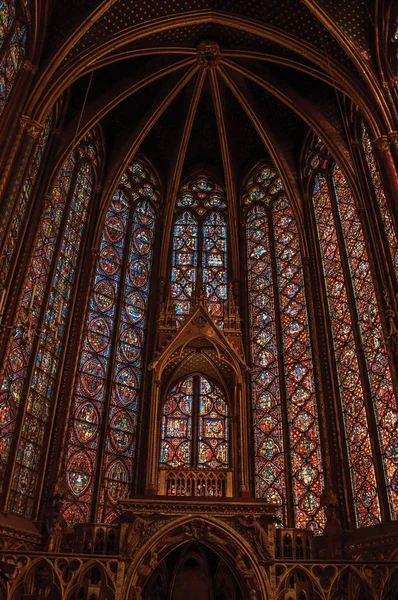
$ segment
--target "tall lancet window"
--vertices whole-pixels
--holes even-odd
[[[0,117],[3,112],[12,89],[23,62],[26,53],[27,31],[28,22],[30,19],[29,4],[20,2],[18,3],[13,0],[3,0],[0,4]]]
[[[134,473],[136,436],[143,372],[143,356],[148,306],[159,187],[151,169],[142,161],[137,160],[126,170],[108,208],[102,233],[98,257],[92,282],[72,401],[72,408],[64,463],[67,483],[73,501],[65,505],[64,516],[70,524],[89,520],[112,521],[117,514],[117,502],[126,496],[131,488]]]
[[[209,312],[219,326],[223,328],[224,312],[227,295],[228,276],[227,271],[227,209],[224,192],[221,187],[204,175],[201,175],[181,187],[177,200],[174,227],[171,280],[172,280],[171,292],[175,302],[177,319],[181,324],[191,311],[193,295],[198,292],[197,286],[202,286],[206,297]]]
[[[43,459],[48,451],[46,435],[54,412],[56,389],[65,332],[73,291],[80,251],[82,244],[89,204],[98,175],[100,156],[99,142],[96,134],[93,130],[81,142],[64,163],[44,208],[35,240],[15,323],[15,333],[8,344],[6,364],[0,395],[1,460],[8,461],[9,488],[8,506],[11,511],[31,516],[36,492],[42,475]],[[15,431],[17,417],[21,418],[21,426]]]
[[[320,496],[323,489],[323,472],[310,336],[298,231],[293,212],[280,179],[272,166],[264,165],[256,168],[248,181],[243,201],[246,227],[248,284],[252,372],[252,407],[254,434],[255,495],[280,505],[278,516],[282,524],[311,529],[318,533],[322,531],[324,520],[323,511],[320,507]]]
[[[331,159],[326,150],[321,145],[321,151],[311,159],[312,195],[314,214],[317,227],[319,247],[323,265],[325,288],[329,310],[331,332],[334,344],[335,361],[346,441],[348,463],[352,486],[352,495],[358,527],[378,524],[381,519],[380,494],[384,494],[386,489],[392,515],[396,516],[398,511],[396,426],[397,422],[396,403],[369,260],[368,252],[362,227],[351,191],[341,170]],[[378,433],[378,439],[371,433],[374,425]],[[382,478],[386,483],[380,485]],[[383,465],[379,471],[377,465]]]

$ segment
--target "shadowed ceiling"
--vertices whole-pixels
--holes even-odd
[[[295,180],[304,139],[311,129],[344,154],[346,141],[340,108],[349,94],[354,102],[365,96],[363,81],[358,71],[358,61],[363,61],[370,73],[374,67],[371,54],[374,32],[371,1],[332,0],[194,0],[190,1],[73,0],[67,3],[54,3],[50,19],[50,33],[42,56],[50,67],[55,55],[60,59],[54,71],[60,85],[70,80],[70,101],[65,123],[66,131],[59,153],[65,152],[75,138],[77,123],[80,135],[96,123],[100,123],[108,152],[107,182],[116,181],[119,167],[133,151],[143,153],[151,159],[164,182],[180,178],[199,164],[225,182],[227,172],[237,182],[241,182],[251,165],[261,159],[279,155]]]

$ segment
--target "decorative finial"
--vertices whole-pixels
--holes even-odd
[[[217,42],[209,40],[205,40],[200,42],[197,48],[197,60],[199,64],[206,68],[211,68],[217,66],[220,62],[221,58],[221,54],[219,46]]]

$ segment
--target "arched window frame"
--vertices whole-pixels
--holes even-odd
[[[391,508],[392,496],[388,499],[385,468],[386,464],[383,459],[379,431],[386,433],[389,427],[378,428],[377,402],[370,378],[370,367],[366,348],[369,343],[369,328],[366,324],[366,316],[359,312],[357,294],[351,270],[350,261],[347,257],[347,239],[342,222],[338,193],[344,194],[343,189],[338,192],[334,180],[335,168],[345,185],[353,211],[356,227],[362,234],[362,242],[367,254],[367,276],[373,289],[372,298],[368,300],[368,306],[376,307],[379,324],[376,338],[384,344],[379,302],[376,291],[372,259],[372,251],[366,226],[366,219],[360,217],[366,213],[357,206],[355,196],[350,189],[349,183],[320,138],[312,136],[307,142],[304,171],[305,181],[308,194],[315,248],[322,275],[322,295],[328,317],[326,328],[334,349],[332,364],[333,375],[340,398],[337,418],[344,436],[344,455],[345,475],[352,488],[347,490],[349,512],[352,516],[352,520],[358,527],[372,525],[391,518]],[[324,275],[324,261],[318,238],[316,212],[313,203],[313,196],[317,177],[321,177],[325,180],[333,217],[332,225],[337,236],[338,253],[340,254],[344,284],[343,288],[349,312],[350,323],[358,368],[353,370],[359,373],[363,399],[362,408],[350,404],[351,393],[347,396],[348,400],[343,401],[344,395],[339,377],[339,364],[336,358],[336,338],[333,333],[333,318],[330,314],[327,286],[327,279]],[[355,423],[347,417],[351,412],[358,420],[359,426],[363,424],[368,433],[358,445],[358,452],[369,453],[368,467],[360,478],[358,473],[355,477],[355,443],[347,441],[349,427],[354,431]],[[362,492],[362,502],[360,493],[361,487],[355,488],[356,477],[359,483],[362,477],[363,483],[357,486],[374,486],[377,490],[376,494]],[[390,370],[388,354],[384,349],[384,361]],[[393,385],[390,372],[383,377],[390,377],[389,389],[392,393]],[[345,303],[340,300],[339,307]],[[371,327],[373,321],[368,320]],[[354,453],[350,459],[350,451]],[[372,476],[372,464],[374,469]]]
[[[173,271],[175,266],[174,259],[175,233],[175,227],[178,221],[184,213],[189,213],[197,223],[197,241],[195,275],[195,280],[192,285],[189,311],[192,307],[192,302],[196,286],[202,284],[205,291],[206,299],[208,298],[206,283],[204,275],[204,265],[203,261],[204,249],[204,229],[206,221],[214,213],[220,215],[228,229],[228,206],[224,190],[214,177],[205,172],[199,172],[195,175],[193,175],[184,183],[180,187],[176,202],[176,207],[174,212],[173,225],[172,248],[170,262],[171,283],[172,295],[176,304],[179,298],[173,295]],[[223,313],[225,312],[230,276],[230,269],[229,265],[231,253],[230,244],[230,237],[227,232],[226,239],[226,250],[225,255],[226,269],[225,296],[223,300]],[[193,187],[202,179],[208,181],[213,187],[212,191],[207,196],[200,198],[198,192],[193,191]],[[206,204],[212,196],[217,194],[220,198],[221,206],[210,206]],[[177,312],[177,323],[183,323],[190,312],[182,313]],[[215,319],[220,328],[223,328],[224,314],[223,316]],[[185,203],[184,199],[187,195],[192,197],[192,205]]]
[[[126,288],[132,254],[131,249],[134,232],[139,226],[134,218],[141,203],[147,201],[155,216],[153,227],[153,237],[150,251],[152,264],[149,274],[149,286],[153,285],[153,274],[157,267],[154,249],[160,229],[159,224],[161,186],[155,170],[146,158],[137,155],[126,169],[118,185],[109,202],[100,231],[102,245],[105,228],[115,198],[126,198],[127,213],[125,226],[127,232],[121,239],[119,253],[121,261],[111,319],[111,331],[104,370],[103,387],[106,392],[96,404],[95,400],[77,393],[83,364],[83,355],[87,350],[89,327],[88,319],[92,321],[94,312],[100,316],[100,312],[91,309],[95,283],[98,278],[99,262],[96,257],[86,297],[86,307],[82,332],[77,353],[78,359],[70,391],[69,406],[70,413],[63,458],[60,462],[59,475],[67,473],[67,478],[74,458],[89,449],[90,453],[88,465],[93,467],[91,479],[81,494],[75,494],[69,489],[69,498],[64,504],[64,515],[68,522],[74,523],[89,519],[110,522],[119,514],[117,501],[132,490],[136,471],[137,456],[135,451],[138,423],[141,415],[143,386],[138,382],[134,431],[130,432],[133,439],[133,456],[125,455],[121,452],[119,458],[107,460],[112,453],[110,440],[111,420],[114,416],[113,393],[117,384],[116,368],[123,370],[123,366],[119,368],[122,342],[119,335],[124,325],[125,303],[122,298]],[[89,445],[78,440],[75,431],[76,415],[80,407],[88,401],[94,403],[97,414],[97,422],[94,442],[89,438]],[[113,501],[108,494],[107,488],[108,482],[107,471],[109,466],[119,460],[128,471],[126,479],[114,482],[120,497]],[[151,303],[148,286],[148,303],[144,318],[145,324],[142,332],[143,348],[140,358],[140,378],[145,377],[146,341]],[[144,184],[134,177],[133,167],[139,164],[146,173]],[[136,190],[139,185],[146,187],[146,192],[140,195]],[[148,198],[148,182],[156,194]],[[100,254],[103,247],[113,244],[108,243],[98,249]],[[93,350],[92,357],[97,354]]]
[[[310,329],[306,283],[304,273],[300,236],[293,210],[274,165],[262,161],[251,170],[242,191],[242,212],[244,248],[248,274],[247,297],[250,349],[249,354],[253,362],[251,311],[250,276],[248,225],[250,212],[257,206],[263,211],[267,225],[266,242],[268,246],[269,259],[265,267],[269,270],[267,288],[272,290],[272,301],[261,312],[272,311],[273,335],[266,331],[273,348],[272,353],[266,344],[262,350],[272,357],[266,365],[273,364],[276,384],[272,393],[271,383],[264,386],[263,391],[274,394],[274,403],[265,408],[258,405],[254,379],[263,377],[266,372],[265,367],[252,367],[252,405],[254,457],[254,477],[257,496],[269,495],[269,502],[275,502],[275,497],[281,497],[281,506],[276,512],[281,525],[312,528],[316,533],[321,533],[325,519],[320,499],[323,488],[323,466],[315,383],[312,338]],[[281,287],[284,278],[279,270],[278,243],[275,211],[284,201],[295,231],[298,261],[293,257],[284,259],[285,265],[296,264],[296,272],[301,280],[301,299],[296,301],[300,303],[305,334],[300,343],[306,345],[307,351],[304,361],[307,366],[309,393],[303,406],[313,417],[311,440],[314,445],[308,456],[314,456],[315,471],[319,473],[310,485],[304,485],[304,479],[299,483],[299,473],[304,473],[306,462],[304,454],[293,448],[291,442],[292,436],[305,437],[294,424],[300,413],[300,402],[291,402],[292,395],[287,390],[292,387],[290,370],[296,361],[301,364],[304,354],[298,358],[286,353],[285,346],[288,342],[287,323],[293,323],[295,318],[289,314],[289,301],[286,305]],[[274,484],[261,491],[260,486],[260,465],[266,470],[271,469],[271,473],[280,472],[273,480]],[[280,449],[277,453],[273,450],[272,458],[260,455],[260,448],[267,441]],[[267,428],[266,421],[277,421],[267,434],[262,433],[263,441],[257,448],[256,429]],[[260,180],[262,172],[266,172],[265,183]],[[297,386],[297,391],[302,388],[303,378]],[[292,299],[300,291],[298,287]],[[266,297],[270,295],[267,290]]]
[[[101,171],[103,149],[100,135],[93,129],[83,138],[57,171],[50,186],[33,245],[32,255],[28,264],[14,323],[5,356],[3,376],[3,392],[1,400],[13,407],[13,419],[5,423],[2,435],[7,429],[9,441],[4,454],[6,466],[3,504],[9,510],[31,517],[38,506],[36,495],[41,492],[42,469],[49,451],[49,426],[56,406],[61,360],[66,346],[60,342],[68,335],[70,311],[75,291],[84,244],[83,231],[87,226],[90,201]],[[75,235],[73,249],[68,240],[71,235]],[[16,360],[20,360],[20,367],[15,371]],[[86,177],[90,173],[90,182]]]
[[[183,384],[189,379],[193,379],[191,418],[191,465],[178,466],[162,465],[160,450],[159,469],[165,469],[169,470],[174,469],[177,471],[184,470],[213,470],[210,468],[200,466],[199,459],[199,447],[200,439],[199,435],[200,427],[200,403],[201,397],[200,382],[201,378],[206,380],[220,390],[227,409],[225,418],[227,425],[227,434],[225,439],[227,443],[227,448],[228,464],[224,466],[218,466],[213,469],[216,470],[223,470],[232,469],[233,459],[231,433],[231,423],[232,405],[230,395],[225,384],[202,372],[196,371],[189,374],[172,380],[166,388],[161,403],[161,408],[162,422],[160,438],[160,446],[162,445],[163,439],[162,431],[163,427],[164,407],[172,392],[179,384]]]

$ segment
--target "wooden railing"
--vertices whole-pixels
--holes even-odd
[[[232,484],[232,470],[222,470],[216,471],[195,469],[167,470],[165,469],[160,471],[159,482],[159,494],[168,496],[211,497],[216,498],[229,497],[233,497]]]

